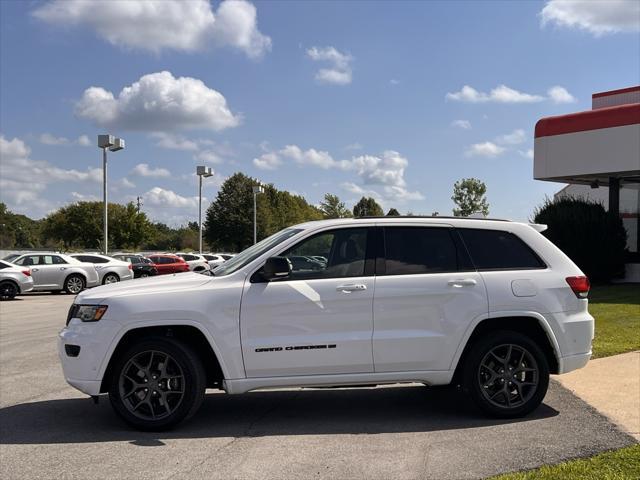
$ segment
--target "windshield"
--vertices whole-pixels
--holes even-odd
[[[302,231],[302,229],[284,229],[246,249],[237,255],[233,257],[214,269],[211,273],[215,276],[222,276],[230,274],[245,266],[272,248]]]

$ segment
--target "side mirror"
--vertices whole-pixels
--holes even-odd
[[[264,279],[268,281],[285,278],[289,276],[291,272],[292,268],[291,262],[285,257],[276,257],[269,257],[262,269],[262,275]]]

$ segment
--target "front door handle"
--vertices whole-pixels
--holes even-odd
[[[477,284],[476,280],[472,279],[456,279],[448,281],[448,285],[451,286],[459,288],[461,287],[468,286],[473,286]]]
[[[33,272],[36,272],[40,270],[37,268],[31,268],[32,273]]]
[[[337,287],[336,288],[336,292],[337,291],[345,293],[349,293],[355,291],[363,291],[367,289],[366,285],[362,284],[348,284],[346,285],[341,285]]]
[[[61,272],[62,271],[66,270],[66,267],[60,267]]]

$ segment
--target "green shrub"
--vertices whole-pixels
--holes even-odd
[[[534,219],[536,223],[547,224],[548,228],[543,234],[573,260],[584,273],[593,281],[605,282],[617,277],[624,275],[624,264],[626,249],[626,231],[620,218],[606,211],[602,204],[590,202],[579,198],[562,198],[557,200],[547,199],[543,205],[534,211]]]

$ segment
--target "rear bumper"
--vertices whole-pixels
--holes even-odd
[[[559,374],[567,373],[584,367],[588,362],[592,355],[591,351],[587,353],[567,356],[559,358]]]

